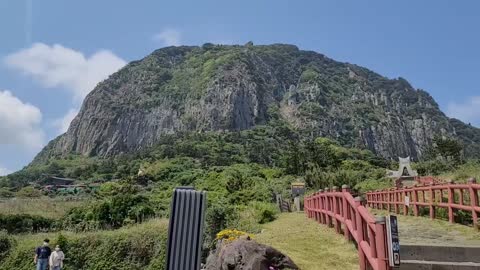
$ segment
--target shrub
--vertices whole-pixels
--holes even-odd
[[[27,215],[28,214],[12,215],[0,214],[0,230],[4,230],[11,234],[31,232],[49,231],[54,228],[56,224],[55,220],[39,216]]]
[[[15,196],[15,194],[9,190],[5,188],[0,188],[0,198],[11,198]]]
[[[373,179],[369,179],[364,181],[363,181],[355,185],[355,189],[362,193],[375,190],[381,190],[391,188],[393,187],[394,180],[388,179],[379,180]]]
[[[240,237],[245,236],[251,238],[253,238],[253,235],[246,232],[235,229],[226,229],[224,230],[223,230],[218,233],[217,234],[215,239],[218,240],[223,240],[229,242],[233,241],[240,238]]]
[[[82,269],[114,269],[119,270],[142,269],[161,270],[165,269],[167,230],[168,224],[166,220],[153,220],[143,224],[124,228],[114,231],[106,231],[91,233],[76,234],[68,233],[57,235],[52,234],[46,235],[52,239],[56,239],[55,244],[60,244],[65,253],[65,270]],[[10,251],[0,264],[0,270],[28,270],[32,269],[32,253],[35,247],[42,238],[35,235],[23,236]]]
[[[77,230],[78,231],[104,228],[119,228],[127,223],[140,223],[154,216],[154,211],[147,196],[140,195],[124,194],[119,194],[107,199],[96,201],[88,205],[71,209],[65,216],[62,221],[63,229]]]
[[[15,241],[11,236],[10,237],[6,231],[0,231],[0,263],[4,260],[9,253],[13,246],[14,246]]]
[[[16,193],[16,196],[24,198],[37,198],[42,196],[42,192],[41,191],[34,188],[34,187],[29,186],[21,189]]]
[[[273,204],[269,203],[261,202],[256,202],[256,201],[248,204],[247,208],[252,208],[255,212],[256,217],[256,221],[260,224],[262,224],[273,221],[276,219],[279,212],[279,210],[277,206]]]

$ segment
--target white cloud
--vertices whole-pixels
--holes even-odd
[[[53,121],[53,125],[57,128],[59,133],[61,134],[66,132],[68,129],[72,120],[75,118],[79,111],[78,109],[73,109],[73,108],[69,110],[66,115]]]
[[[6,168],[2,167],[0,167],[0,176],[4,176],[12,173],[13,171],[10,170]]]
[[[461,120],[467,123],[470,123],[476,126],[480,126],[480,96],[475,96],[462,103],[457,103],[453,102],[448,105],[447,110],[447,115]]]
[[[34,151],[42,147],[44,142],[44,134],[40,126],[42,115],[40,110],[36,107],[28,103],[24,103],[10,92],[0,90],[0,144],[9,144],[18,145]]]
[[[72,93],[76,101],[81,101],[97,84],[122,67],[127,63],[109,50],[101,50],[88,57],[78,51],[56,44],[51,46],[41,43],[36,43],[29,48],[23,49],[7,56],[5,60],[6,65],[13,69],[21,71],[26,75],[31,76],[40,82],[45,87],[49,88],[58,87],[66,89]]]
[[[53,125],[58,128],[61,133],[66,131],[71,121],[78,111],[78,107],[86,95],[100,82],[106,79],[110,75],[126,65],[126,61],[107,50],[101,50],[88,57],[81,52],[56,44],[51,46],[41,43],[36,43],[29,48],[23,49],[9,55],[4,60],[6,65],[12,69],[20,71],[26,75],[30,76],[42,84],[45,88],[52,88],[57,87],[68,91],[72,94],[75,108],[70,109],[66,115],[54,121]]]
[[[153,40],[159,42],[160,42],[165,46],[176,46],[180,45],[181,41],[181,34],[178,30],[172,29],[166,29],[161,32],[153,36]]]

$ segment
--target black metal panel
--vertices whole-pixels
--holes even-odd
[[[180,187],[175,189],[172,200],[167,249],[167,260],[166,265],[167,270],[199,270],[201,261],[201,252],[203,237],[203,230],[205,210],[206,200],[206,193],[202,191],[196,191],[191,187]]]

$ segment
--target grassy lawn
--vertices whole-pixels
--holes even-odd
[[[458,246],[480,246],[480,232],[471,227],[458,224],[451,224],[447,221],[436,219],[432,220],[428,217],[420,217],[397,215],[399,223],[399,231],[400,243],[407,244],[435,245]],[[374,214],[388,215],[388,212],[379,210],[369,209]]]
[[[278,219],[273,222],[264,225],[262,233],[255,236],[255,240],[261,243],[272,246],[289,256],[302,270],[342,269],[358,269],[358,260],[357,251],[352,243],[345,240],[343,236],[338,234],[331,228],[319,224],[312,220],[306,218],[303,213],[285,213],[280,215]]]
[[[48,218],[59,218],[63,216],[68,210],[83,203],[83,201],[76,200],[54,199],[47,197],[42,198],[31,198],[25,199],[19,198],[3,200],[0,200],[0,214],[24,214],[37,215],[42,216]]]

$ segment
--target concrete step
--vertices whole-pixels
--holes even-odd
[[[401,263],[400,270],[480,270],[480,263],[466,262],[448,262],[432,261],[410,260],[402,260]]]
[[[401,254],[400,255],[402,261],[406,260],[419,261],[426,261],[449,262],[463,262],[480,263],[480,247],[467,247],[433,246],[407,245],[401,245],[400,250]]]
[[[460,247],[438,246],[401,245],[401,265],[400,270],[476,270],[480,270],[480,247]]]

